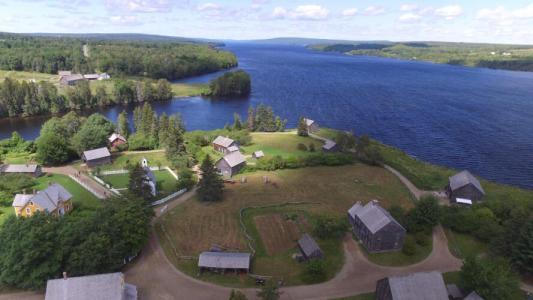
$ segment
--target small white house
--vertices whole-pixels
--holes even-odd
[[[99,74],[98,80],[106,80],[111,78],[109,74],[105,73],[100,73],[102,74]]]
[[[145,158],[144,157],[141,161],[141,165],[143,168],[148,167],[148,160]]]

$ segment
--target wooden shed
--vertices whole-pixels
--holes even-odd
[[[310,235],[306,233],[298,240],[298,246],[303,256],[306,260],[313,259],[319,259],[323,258],[323,253],[322,251],[316,242]]]
[[[246,164],[246,158],[238,151],[227,154],[227,155],[217,161],[215,165],[220,174],[225,177],[231,177],[239,172]]]
[[[465,170],[449,178],[449,183],[446,188],[446,192],[449,198],[452,203],[457,203],[457,198],[471,200],[474,202],[480,201],[485,196],[485,192],[480,183],[469,171]]]
[[[94,167],[100,165],[108,164],[111,163],[111,155],[107,147],[103,147],[101,148],[85,151],[82,155],[82,160],[86,163],[88,167]]]
[[[449,300],[447,290],[441,273],[434,271],[432,272],[424,272],[416,273],[400,276],[394,276],[382,279],[377,282],[376,289],[376,300],[416,300],[420,299],[427,300]]]
[[[224,272],[229,271],[240,272],[244,272],[246,273],[250,271],[250,265],[251,255],[250,253],[230,252],[202,252],[199,257],[198,264],[200,271],[206,271],[204,270],[215,271],[220,271]]]

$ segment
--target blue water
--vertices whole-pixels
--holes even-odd
[[[485,178],[533,189],[533,73],[503,71],[369,57],[354,57],[336,54],[314,52],[295,46],[240,44],[228,44],[227,48],[238,56],[240,67],[252,75],[253,92],[249,99],[225,101],[210,101],[197,97],[154,104],[156,112],[180,112],[189,130],[218,128],[232,122],[232,112],[239,112],[245,119],[248,106],[263,103],[272,106],[277,114],[289,120],[289,126],[294,126],[299,116],[304,115],[317,121],[322,126],[351,130],[357,134],[367,134],[387,144],[393,145],[422,160],[459,169],[468,169]],[[7,136],[13,130],[18,130],[26,139],[38,136],[38,129],[44,118],[27,120],[0,121],[0,138]],[[115,107],[101,111],[113,121],[124,108],[131,112],[132,107]],[[183,82],[204,82],[220,74],[216,73],[185,80]]]

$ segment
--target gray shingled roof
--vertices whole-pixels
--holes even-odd
[[[85,158],[87,161],[94,160],[107,157],[110,157],[111,155],[107,147],[103,147],[101,148],[85,151],[83,154]]]
[[[231,146],[226,149],[230,152],[234,152],[239,151],[239,147],[237,146]]]
[[[101,76],[98,74],[86,74],[82,76],[86,79],[97,79]]]
[[[298,244],[300,248],[305,256],[311,256],[316,253],[317,250],[321,253],[323,252],[322,251],[316,242],[311,236],[306,233],[298,240]]]
[[[389,277],[389,283],[393,300],[412,300],[416,299],[433,300],[448,300],[448,293],[441,273],[433,271],[435,272],[427,272],[415,273],[404,276]]]
[[[216,144],[226,148],[230,146],[233,142],[234,144],[234,140],[228,137],[218,136],[213,142],[213,144]]]
[[[72,74],[72,72],[71,71],[61,70],[59,72],[58,70],[58,75],[61,76],[67,76]]]
[[[254,156],[257,158],[260,158],[265,156],[263,151],[261,150],[254,152]]]
[[[251,256],[250,253],[226,252],[202,252],[199,257],[198,266],[208,268],[233,269],[249,269],[250,265],[250,260]]]
[[[377,200],[371,200],[366,205],[362,206],[360,201],[353,205],[348,211],[350,216],[355,219],[356,215],[366,227],[373,233],[378,231],[385,226],[392,222],[397,224],[402,227],[387,211],[380,206]]]
[[[230,167],[233,167],[246,162],[246,158],[238,151],[225,155],[222,159],[223,159],[228,163]]]
[[[61,80],[64,81],[76,81],[83,80],[84,78],[84,76],[80,74],[74,74],[70,75],[62,76]]]
[[[485,299],[480,296],[474,291],[471,292],[471,293],[464,298],[464,300],[483,300]]]
[[[449,184],[452,191],[456,190],[468,184],[473,184],[478,190],[484,194],[486,194],[485,193],[480,183],[469,171],[465,170],[453,176],[449,177]]]
[[[461,291],[456,284],[448,284],[447,283],[446,288],[448,292],[448,295],[456,299],[464,297]]]
[[[324,145],[321,147],[326,150],[330,150],[336,146],[336,143],[328,139],[329,140],[326,140]]]
[[[38,165],[34,164],[8,164],[10,165],[5,165],[0,168],[1,172],[8,173],[35,173],[38,167]]]
[[[121,273],[111,273],[105,274],[87,276],[75,277],[64,279],[60,279],[48,280],[46,290],[45,300],[69,300],[73,299],[80,300],[137,300],[137,294],[136,286],[124,283],[124,275]]]
[[[35,195],[31,194],[27,195],[19,194],[16,195],[14,200],[12,206],[17,207],[22,207],[26,205],[30,200],[36,205],[42,208],[48,212],[51,212],[57,209],[59,201],[66,201],[72,198],[72,196],[62,185],[55,183],[49,186],[44,190],[37,192]]]

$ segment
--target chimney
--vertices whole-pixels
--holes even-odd
[[[68,279],[67,272],[63,272],[63,279],[66,279],[64,280]]]

